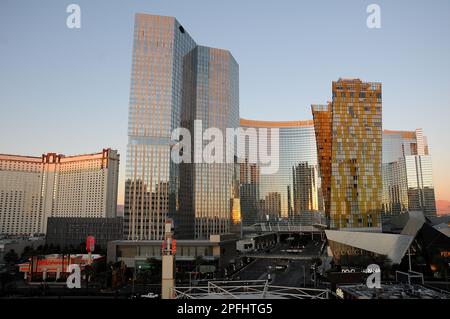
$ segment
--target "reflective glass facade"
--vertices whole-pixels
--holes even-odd
[[[330,217],[330,228],[352,228],[381,227],[380,215],[382,182],[381,178],[382,144],[382,108],[381,83],[369,82],[363,82],[358,79],[340,79],[332,83],[332,103],[326,107],[313,106],[312,111],[318,138],[319,159],[324,167],[320,169],[325,177],[331,172],[329,191],[325,189],[325,202],[330,204],[325,213]],[[330,120],[331,115],[331,143],[329,142]],[[327,159],[331,153],[331,160]]]
[[[332,127],[332,107],[330,102],[326,105],[313,105],[311,106],[315,131],[316,137],[317,151],[322,187],[321,186],[323,196],[324,208],[327,218],[329,218],[330,206],[330,195],[331,189],[330,185],[331,181],[331,145],[332,137],[331,139]]]
[[[430,217],[436,216],[436,210],[434,188],[432,176],[432,165],[431,156],[427,155],[418,155],[414,156],[405,156],[404,160],[405,162],[408,191],[408,203],[410,211],[418,210],[423,211],[425,216]]]
[[[412,155],[428,155],[428,149],[427,138],[423,134],[422,129],[417,129],[414,131],[405,131],[383,130],[383,163],[390,163],[396,161],[405,156]]]
[[[231,152],[232,163],[225,163],[222,157],[218,163],[180,163],[180,208],[178,217],[175,221],[177,237],[184,238],[208,239],[211,234],[231,233],[232,222],[240,223],[239,202],[239,195],[236,191],[236,165],[234,161],[235,150],[230,141],[221,141],[222,153]],[[239,67],[229,51],[218,49],[198,46],[186,55],[184,59],[184,78],[181,127],[188,128],[190,132],[194,132],[194,121],[201,121],[202,133],[209,128],[219,128],[225,138],[227,128],[239,128]],[[192,144],[204,150],[211,140],[199,139],[195,134],[191,133]],[[191,147],[191,158],[194,158],[194,147]]]
[[[180,126],[182,91],[183,57],[197,45],[175,18],[141,14],[136,14],[135,21],[129,110],[124,218],[124,234],[126,239],[139,240],[162,239],[165,219],[170,210],[176,211],[178,204],[178,190],[179,186],[178,169],[170,160],[170,137],[173,129]]]
[[[250,128],[256,129],[260,137],[264,129],[279,129],[279,170],[274,174],[265,175],[260,173],[260,165],[251,161],[247,158],[243,159],[240,165],[240,192],[241,212],[244,225],[251,225],[258,222],[277,221],[281,218],[294,222],[299,219],[302,212],[318,211],[323,208],[320,193],[320,184],[318,168],[315,133],[312,121],[300,121],[278,122],[241,119],[241,128],[245,129]],[[244,147],[247,155],[249,148],[257,148],[257,142],[247,137]]]
[[[399,131],[385,130],[383,133],[383,183],[382,210],[384,214],[399,214],[409,211],[418,210],[423,211],[426,216],[436,216],[436,210],[434,190],[432,179],[432,162],[426,138],[420,128],[413,131]]]

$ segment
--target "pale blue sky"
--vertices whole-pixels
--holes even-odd
[[[311,119],[310,104],[327,102],[331,95],[331,82],[341,77],[359,77],[363,80],[383,82],[383,128],[411,130],[421,126],[429,139],[434,162],[434,174],[438,198],[450,200],[450,0],[412,1],[349,0],[345,1],[295,1],[229,0],[101,1],[97,0],[45,1],[0,0],[0,153],[35,155],[50,151],[73,154],[99,151],[104,145],[119,149],[125,167],[127,132],[127,120],[134,13],[139,12],[175,16],[198,44],[229,49],[240,65],[240,111],[242,117],[274,120]],[[81,6],[81,30],[71,30],[66,27],[66,8],[71,2]],[[375,2],[381,6],[381,29],[368,29],[366,25],[366,6]]]

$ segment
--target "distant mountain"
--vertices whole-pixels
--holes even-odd
[[[117,216],[121,217],[124,216],[124,205],[117,205]]]
[[[437,212],[438,215],[450,214],[450,201],[448,200],[436,200],[436,204]]]

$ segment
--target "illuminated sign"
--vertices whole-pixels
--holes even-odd
[[[341,269],[341,272],[344,273],[354,273],[357,271],[353,268],[349,269]]]
[[[95,249],[95,237],[93,236],[88,236],[86,239],[86,249],[88,253],[90,252],[92,253]]]
[[[175,254],[176,252],[176,241],[174,238],[172,241],[172,254]]]

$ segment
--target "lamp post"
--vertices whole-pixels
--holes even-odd
[[[306,287],[306,269],[304,264],[301,265],[303,269],[303,287]]]
[[[137,276],[136,267],[136,261],[135,264],[134,270],[133,274],[132,287],[132,296],[134,296],[135,290],[135,281]],[[138,267],[139,271],[140,270],[142,266],[140,264]]]

